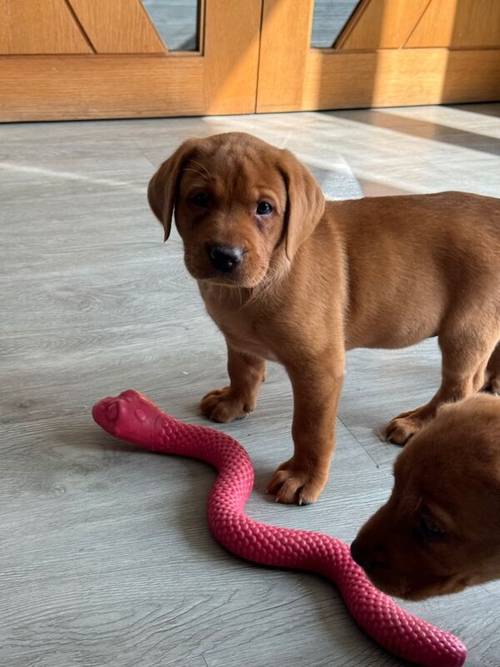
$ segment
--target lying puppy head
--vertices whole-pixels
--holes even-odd
[[[461,402],[443,406],[431,423],[411,439],[396,461],[394,466],[395,484],[388,502],[363,526],[351,547],[352,555],[378,587],[390,594],[413,600],[459,591],[468,586],[500,577],[500,398],[481,394]]]
[[[311,233],[323,214],[325,202],[320,188],[308,170],[288,151],[278,149],[250,135],[243,133],[227,133],[200,139],[189,139],[173,155],[161,165],[149,184],[148,197],[151,208],[164,227],[166,240],[169,235],[174,208],[176,224],[184,243],[186,266],[194,278],[230,286],[255,287],[264,279],[279,254],[290,260],[300,245]]]

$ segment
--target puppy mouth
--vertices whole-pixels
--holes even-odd
[[[404,582],[403,578],[398,579],[394,572],[387,568],[384,573],[380,572],[371,571],[367,568],[363,568],[367,576],[373,585],[388,595],[404,599],[410,599],[407,597],[410,593],[410,587]],[[384,576],[385,573],[388,576]]]
[[[260,280],[242,279],[235,276],[229,277],[223,274],[207,277],[198,277],[194,276],[199,282],[221,287],[237,289],[251,289],[257,287],[261,281]]]
[[[394,578],[392,581],[384,580],[384,577],[373,573],[365,572],[375,586],[388,595],[409,601],[415,602],[424,600],[430,597],[446,595],[462,590],[464,586],[454,584],[454,577],[437,577],[433,580],[429,581],[424,584],[413,584],[404,577],[398,578],[392,574]]]
[[[465,577],[458,575],[449,575],[442,577],[438,577],[432,582],[423,586],[417,587],[408,591],[405,599],[413,601],[417,601],[436,596],[442,596],[457,593],[465,589],[470,583],[467,577]]]
[[[254,288],[262,281],[266,273],[265,267],[257,267],[255,270],[249,271],[250,266],[241,265],[236,267],[230,271],[220,271],[204,261],[200,261],[196,256],[186,253],[185,256],[185,264],[190,275],[198,281],[208,284],[232,288]]]
[[[209,270],[204,270],[192,269],[188,267],[189,272],[198,282],[232,288],[247,288],[256,286],[261,281],[254,280],[250,277],[242,275],[240,271],[236,271],[229,274],[208,269]]]

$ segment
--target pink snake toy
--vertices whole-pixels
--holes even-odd
[[[343,542],[330,536],[316,532],[276,527],[255,521],[245,515],[244,508],[253,488],[254,474],[252,464],[244,448],[230,436],[211,428],[184,423],[164,413],[151,401],[136,391],[128,390],[116,397],[104,398],[93,407],[93,419],[105,430],[112,435],[153,452],[178,455],[202,460],[217,469],[219,474],[211,490],[208,501],[208,522],[215,539],[229,551],[244,559],[263,565],[295,569],[317,573],[329,579],[338,587],[349,610],[358,625],[373,639],[390,652],[406,660],[428,667],[458,667],[464,664],[467,652],[465,646],[454,636],[401,609],[391,598],[376,589],[370,582],[363,571],[351,558],[349,547]]]

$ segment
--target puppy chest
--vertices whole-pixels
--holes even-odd
[[[254,355],[260,357],[269,361],[278,361],[276,354],[267,346],[260,343],[254,340],[246,340],[242,339],[240,340],[235,340],[234,344],[237,348]]]
[[[256,331],[246,331],[231,329],[226,330],[222,328],[223,332],[230,343],[234,348],[254,355],[270,361],[278,361],[278,358],[271,345],[261,338]]]
[[[246,352],[270,361],[278,361],[278,356],[274,348],[275,346],[267,339],[265,322],[261,322],[247,321],[242,313],[237,313],[231,314],[231,317],[223,316],[218,317],[210,313],[226,338],[233,348]]]

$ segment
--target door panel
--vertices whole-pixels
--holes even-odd
[[[251,113],[255,111],[261,7],[261,0],[200,0],[200,52],[178,52],[173,54],[165,48],[139,0],[71,0],[71,7],[83,29],[90,32],[84,39],[95,45],[95,52],[85,56],[61,55],[55,55],[0,56],[0,121],[196,115],[223,113]],[[98,51],[116,48],[122,49],[117,55]],[[92,11],[92,5],[103,9],[99,19]],[[114,20],[125,32],[108,28]],[[12,7],[20,0],[0,0]],[[138,53],[126,52],[133,47]],[[150,52],[161,47],[161,52]]]
[[[261,112],[379,106],[387,106],[500,100],[500,50],[496,41],[500,26],[500,1],[491,0],[362,0],[338,37],[333,48],[312,48],[310,43],[313,0],[264,0],[263,26],[261,40],[257,110]],[[439,19],[443,5],[448,5],[449,14]],[[434,47],[436,41],[446,45],[441,48]]]
[[[390,8],[384,0],[362,0],[334,45],[339,50],[354,50],[359,49],[372,50],[382,48],[399,48],[403,46],[429,4],[429,0],[391,0]]]
[[[429,6],[408,42],[407,47],[446,47],[466,49],[471,48],[500,47],[500,2],[496,0],[432,0]]]
[[[293,0],[293,12],[290,0],[278,0],[270,1],[264,0],[259,71],[259,83],[257,93],[257,111],[265,112],[270,111],[298,110],[303,107],[303,89],[306,79],[306,71],[309,52],[316,51],[309,48],[313,13],[313,3],[308,0]],[[321,53],[324,49],[318,49]]]
[[[98,0],[68,0],[84,31],[98,54],[109,53],[164,53],[166,49],[141,3],[136,0]]]
[[[0,0],[0,55],[15,54],[56,54],[60,53],[75,54],[92,53],[92,49],[85,36],[81,31],[75,18],[64,0],[47,0],[35,3],[31,0]]]

